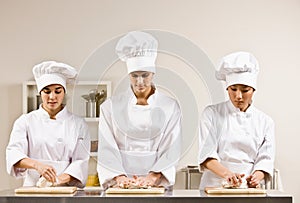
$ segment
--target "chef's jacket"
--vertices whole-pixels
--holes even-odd
[[[34,186],[41,175],[36,170],[32,169],[18,168],[13,165],[24,158],[29,158],[50,165],[56,169],[57,175],[64,173],[68,174],[79,180],[83,184],[85,184],[87,178],[90,147],[90,137],[87,125],[83,119],[69,112],[65,106],[56,116],[56,119],[51,119],[46,111],[41,106],[39,109],[23,115],[18,118],[15,122],[12,130],[9,143],[6,150],[6,155],[7,169],[8,173],[16,177],[25,177],[23,185],[26,186]]]
[[[199,156],[198,161],[200,165],[208,158],[215,158],[223,165],[233,172],[238,173],[243,173],[247,176],[257,170],[261,170],[271,175],[273,174],[274,156],[275,149],[274,136],[274,122],[270,117],[256,108],[252,105],[250,105],[246,112],[242,112],[233,105],[231,101],[227,101],[219,104],[208,106],[204,111],[200,122],[199,137]],[[204,189],[206,187],[220,187],[221,185],[222,179],[208,169],[204,169],[200,185],[200,189]]]
[[[114,96],[104,102],[101,106],[99,129],[98,163],[97,168],[100,182],[106,187],[114,177],[123,174],[131,177],[134,175],[147,175],[150,171],[163,173],[164,178],[161,184],[166,187],[173,185],[175,181],[176,170],[175,167],[180,157],[181,135],[181,112],[178,103],[173,99],[157,91],[148,98],[148,105],[137,105],[137,99],[130,88],[128,91],[122,94]]]

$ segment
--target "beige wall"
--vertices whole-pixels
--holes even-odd
[[[21,183],[7,175],[5,167],[5,149],[13,122],[21,114],[22,108],[21,98],[22,94],[21,85],[23,81],[32,79],[31,69],[33,65],[43,60],[53,59],[71,64],[79,69],[93,52],[104,43],[115,37],[132,30],[145,29],[151,29],[168,31],[186,37],[202,49],[215,65],[221,56],[236,50],[247,50],[253,52],[260,62],[261,70],[259,77],[259,87],[255,97],[255,105],[273,117],[276,123],[276,168],[280,168],[284,189],[295,197],[295,202],[300,201],[300,196],[298,184],[300,180],[299,169],[300,165],[297,148],[300,140],[299,110],[298,105],[299,100],[297,79],[300,73],[300,0],[294,0],[196,0],[192,1],[130,0],[125,1],[107,0],[89,0],[85,1],[61,0],[48,1],[32,0],[23,1],[11,0],[0,0],[0,64],[1,68],[0,81],[1,100],[0,111],[0,127],[1,131],[0,154],[1,158],[0,169],[2,176],[0,189],[14,188]],[[193,146],[190,150],[189,154],[196,154],[197,147]],[[186,163],[196,161],[196,157],[190,157]]]

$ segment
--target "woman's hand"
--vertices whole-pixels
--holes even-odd
[[[37,161],[34,165],[34,167],[38,172],[41,176],[42,176],[47,180],[53,183],[57,182],[56,181],[56,171],[52,166],[48,165],[38,162]]]
[[[113,179],[116,181],[116,186],[122,188],[128,188],[130,184],[134,181],[133,179],[129,178],[128,177],[124,175],[119,175],[121,176],[117,176]]]
[[[227,182],[230,187],[240,187],[243,181],[242,179],[245,175],[246,174],[242,174],[229,172],[225,177],[225,178]]]
[[[60,175],[57,177],[58,182],[57,180],[57,183],[59,185],[64,185],[68,183],[73,179],[69,174],[64,173]]]
[[[114,179],[116,182],[116,186],[122,188],[146,188],[150,186],[155,186],[159,185],[160,182],[163,175],[161,173],[157,173],[151,172],[146,176],[133,176],[133,178],[129,178],[124,175],[121,175],[114,178]]]
[[[85,186],[81,181],[68,174],[64,173],[62,174],[60,174],[57,178],[57,185],[55,186],[74,186],[80,188],[84,188]]]
[[[248,187],[251,188],[255,188],[259,187],[260,181],[264,179],[264,172],[262,171],[255,171],[255,172],[246,178]]]
[[[153,186],[158,186],[160,184],[162,176],[164,176],[160,173],[150,172],[147,176],[143,177],[137,177],[136,180],[140,186],[144,187]]]

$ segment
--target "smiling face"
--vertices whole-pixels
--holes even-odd
[[[129,74],[130,78],[131,85],[135,94],[143,94],[151,90],[151,86],[153,77],[154,74],[152,72],[140,71],[136,71]]]
[[[54,116],[62,109],[62,103],[65,95],[65,91],[63,87],[63,86],[55,84],[47,86],[46,87],[42,89],[40,95],[41,93],[42,103],[43,101],[42,106],[49,114],[51,116],[49,117]]]
[[[254,91],[254,90],[252,87],[244,85],[238,84],[234,85],[232,85],[227,88],[229,96],[229,97],[231,101],[235,107],[241,109],[239,110],[245,112],[251,103],[252,102],[252,98]]]

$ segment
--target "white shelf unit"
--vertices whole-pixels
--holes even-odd
[[[108,98],[109,97],[111,96],[111,81],[100,81],[102,82],[94,81],[80,81],[75,84],[76,85],[68,86],[67,87],[67,93],[66,97],[67,101],[67,107],[74,113],[83,117],[85,116],[85,101],[81,96],[81,95],[90,93],[89,92],[89,90],[94,89],[98,89],[98,91],[105,90]],[[37,105],[37,97],[38,93],[37,91],[36,82],[34,81],[27,81],[23,83],[23,113],[27,113],[38,108]],[[97,121],[97,119],[92,118],[88,118],[87,121]]]
[[[68,109],[75,114],[83,117],[88,124],[91,136],[92,141],[98,139],[98,126],[99,118],[97,117],[89,118],[91,117],[85,117],[86,113],[85,112],[86,107],[85,106],[86,101],[81,96],[85,94],[88,94],[91,89],[97,89],[98,91],[105,90],[107,98],[111,96],[111,81],[78,81],[76,84],[68,86],[67,87],[66,101]],[[34,81],[27,81],[23,83],[23,112],[24,114],[34,110],[38,108],[37,103],[37,95],[39,95],[37,91],[36,82]],[[91,156],[97,156],[97,152],[91,152]]]

